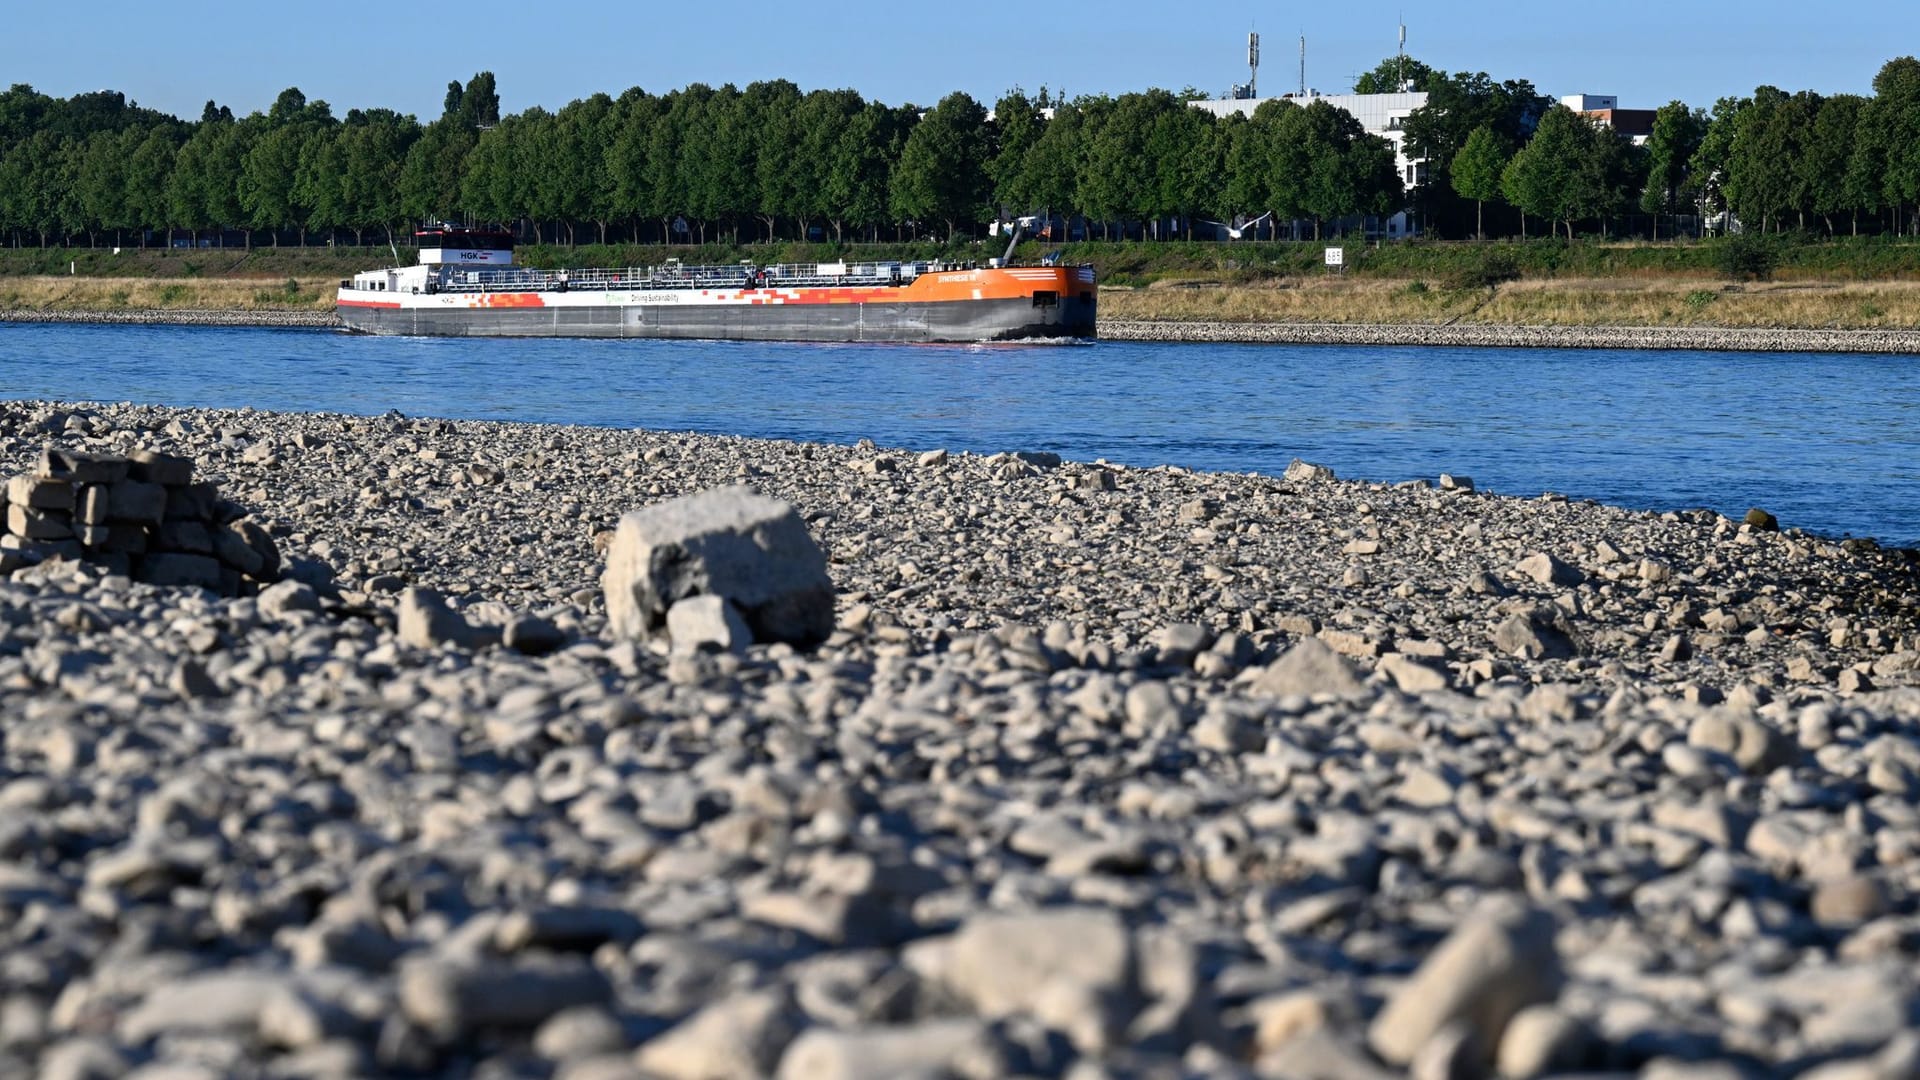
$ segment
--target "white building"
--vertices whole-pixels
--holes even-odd
[[[1574,112],[1583,113],[1610,111],[1618,108],[1617,96],[1612,95],[1574,94],[1560,97],[1559,103]]]
[[[1367,133],[1385,139],[1393,148],[1397,168],[1406,187],[1410,189],[1426,178],[1426,160],[1408,158],[1404,148],[1404,122],[1410,114],[1427,103],[1428,93],[1415,91],[1381,94],[1322,95],[1311,90],[1305,98],[1290,93],[1282,99],[1304,106],[1314,101],[1321,101],[1347,112],[1356,119]],[[1195,100],[1190,104],[1222,118],[1237,113],[1249,116],[1268,99]],[[1403,210],[1384,222],[1385,235],[1395,237],[1408,235],[1411,217]]]

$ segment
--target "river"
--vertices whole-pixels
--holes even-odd
[[[709,432],[846,443],[866,436],[885,446],[981,451],[1050,450],[1072,459],[1277,474],[1295,457],[1331,467],[1342,477],[1397,481],[1449,472],[1472,477],[1481,489],[1522,496],[1550,492],[1643,509],[1707,507],[1736,517],[1760,505],[1789,527],[1910,547],[1920,541],[1920,359],[1873,355],[1132,343],[983,346],[783,345],[701,342],[373,338],[328,331],[0,323],[0,398],[100,401],[528,421]]]

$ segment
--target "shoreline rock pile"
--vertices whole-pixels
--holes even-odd
[[[1904,330],[1718,327],[1542,326],[1456,324],[1364,324],[1102,319],[1098,332],[1104,340],[1211,343],[1255,343],[1456,347],[1856,353],[1913,355],[1920,352],[1920,331]]]
[[[164,325],[298,329],[336,329],[344,326],[333,311],[185,309],[138,309],[99,311],[73,310],[13,309],[0,312],[0,323],[82,323],[112,325]]]
[[[1662,514],[1480,491],[1458,473],[1445,486],[1350,483],[1306,463],[1273,478],[1061,461],[1042,452],[975,455],[532,425],[0,402],[0,469],[34,469],[49,430],[84,455],[148,448],[191,460],[273,521],[285,561],[328,563],[332,589],[287,580],[251,597],[143,584],[86,563],[47,563],[0,580],[0,1070],[8,1075],[708,1077],[1907,1077],[1920,1068],[1920,584],[1911,555],[1693,512]],[[834,623],[813,647],[743,635],[676,639],[672,612],[692,598],[746,625],[761,581],[782,551],[806,567],[808,543],[824,554]]]
[[[1543,326],[1455,324],[1363,324],[1101,319],[1098,337],[1115,341],[1209,343],[1252,343],[1499,348],[1590,348],[1654,350],[1866,353],[1907,355],[1920,354],[1920,331],[1906,330],[1725,327]],[[78,323],[278,328],[283,329],[341,329],[345,326],[332,311],[214,310],[149,309],[120,311],[0,310],[0,323]]]
[[[7,515],[0,541],[0,575],[51,559],[87,560],[108,571],[156,585],[199,586],[229,596],[278,579],[280,556],[267,530],[244,517],[246,510],[220,498],[215,483],[194,481],[191,459],[138,448],[122,455],[92,455],[50,445],[42,451],[33,470],[13,475],[7,482]]]

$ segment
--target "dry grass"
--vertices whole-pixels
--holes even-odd
[[[331,310],[338,279],[122,279],[55,276],[0,278],[0,310],[103,311],[157,309],[194,310]]]
[[[1613,278],[1516,281],[1491,289],[1448,289],[1435,282],[1310,276],[1253,285],[1231,285],[1209,280],[1164,281],[1146,289],[1102,288],[1100,302],[1104,318],[1176,321],[1668,326],[1920,329],[1920,282],[1782,282],[1736,285],[1717,280]],[[99,311],[139,309],[331,310],[337,279],[148,279],[45,276],[0,279],[0,309]]]
[[[1330,277],[1286,280],[1255,286],[1191,284],[1135,290],[1110,288],[1101,290],[1101,315],[1108,318],[1176,321],[1484,324],[1846,328],[1920,328],[1920,282],[1784,282],[1736,285],[1712,279],[1567,279],[1512,282],[1493,289],[1448,289],[1432,283]]]

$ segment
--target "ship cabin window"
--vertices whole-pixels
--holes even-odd
[[[1036,290],[1032,295],[1032,306],[1036,308],[1048,308],[1057,307],[1060,297],[1056,291],[1048,290]]]

